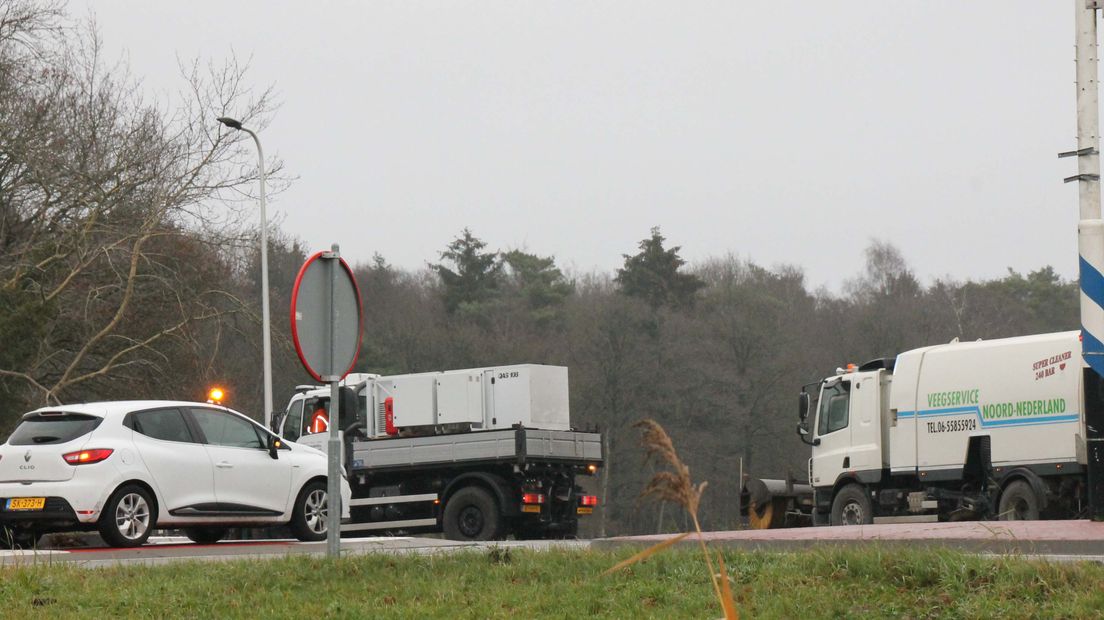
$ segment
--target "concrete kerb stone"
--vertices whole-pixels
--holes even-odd
[[[986,553],[1008,555],[1080,555],[1093,556],[1104,555],[1104,541],[1036,541],[937,539],[897,540],[869,539],[843,540],[749,540],[712,538],[706,542],[708,546],[715,549],[732,549],[751,552],[801,552],[831,548],[855,548],[870,547],[896,549],[942,548],[972,553]],[[590,547],[594,550],[614,550],[627,547],[644,548],[656,544],[654,540],[643,541],[630,537],[593,540]],[[698,549],[699,542],[692,536],[673,546],[690,549]]]
[[[1079,520],[1075,521],[933,523],[922,526],[910,525],[872,525],[837,527],[800,528],[784,530],[752,530],[703,533],[707,544],[714,547],[755,551],[793,552],[836,547],[871,546],[886,548],[947,548],[966,552],[1035,555],[1074,555],[1097,556],[1104,555],[1104,524]],[[593,549],[614,549],[626,546],[645,547],[665,540],[669,536],[639,536],[594,540]],[[678,545],[697,545],[696,536],[682,541]]]

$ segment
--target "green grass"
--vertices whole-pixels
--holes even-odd
[[[537,551],[494,550],[435,556],[358,556],[331,563],[323,558],[293,556],[271,561],[198,563],[93,569],[39,563],[0,570],[0,609],[5,617],[73,617],[90,612],[111,617],[372,618],[715,618],[721,616],[700,555],[690,550],[664,553],[617,574],[601,578],[600,573],[632,552]],[[942,550],[904,551],[885,547],[861,550],[823,550],[801,553],[725,553],[738,605],[745,618],[831,618],[854,617],[967,618],[1104,617],[1104,566],[1086,563],[1049,563],[1012,559],[988,559]]]

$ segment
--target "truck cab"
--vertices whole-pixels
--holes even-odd
[[[835,376],[821,381],[815,402],[810,398],[808,407],[803,416],[802,437],[811,435],[810,484],[815,487],[830,487],[847,478],[877,481],[887,463],[883,457],[885,441],[883,413],[892,376],[886,369],[883,361],[879,360],[881,367],[867,370],[856,369],[853,365]],[[803,423],[812,423],[807,428]]]
[[[894,420],[889,419],[887,406],[892,375],[893,360],[876,360],[858,367],[852,364],[838,370],[836,375],[805,387],[801,396],[801,422],[797,429],[804,441],[812,447],[808,468],[809,481],[823,504],[827,504],[840,488],[852,483],[870,484],[879,482],[888,466],[888,429]],[[872,515],[862,515],[867,522]]]
[[[285,439],[315,448],[324,452],[328,449],[327,443],[329,435],[328,430],[331,393],[329,387],[310,385],[302,385],[297,387],[284,412],[274,419],[272,430]],[[339,385],[339,430],[342,437],[353,424],[366,418],[366,404],[362,394],[367,383],[380,375],[366,373],[350,373]],[[325,424],[321,425],[315,424],[314,416],[320,412],[324,416]]]

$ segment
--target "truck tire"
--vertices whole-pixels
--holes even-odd
[[[445,507],[443,518],[443,527],[446,537],[451,540],[496,540],[502,538],[503,522],[497,503],[492,495],[482,487],[468,486],[456,491],[449,499]]]
[[[833,500],[830,520],[830,524],[834,526],[841,525],[857,525],[873,523],[873,511],[871,501],[864,488],[857,484],[848,484],[840,489]]]
[[[998,518],[1003,521],[1020,520],[1038,520],[1040,516],[1040,501],[1031,485],[1026,480],[1014,480],[1006,486],[1000,497],[998,508]]]

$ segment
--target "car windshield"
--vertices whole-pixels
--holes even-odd
[[[11,445],[42,445],[66,443],[90,432],[98,426],[102,421],[100,417],[83,414],[60,412],[42,412],[25,416],[20,424],[10,436],[7,443]]]

